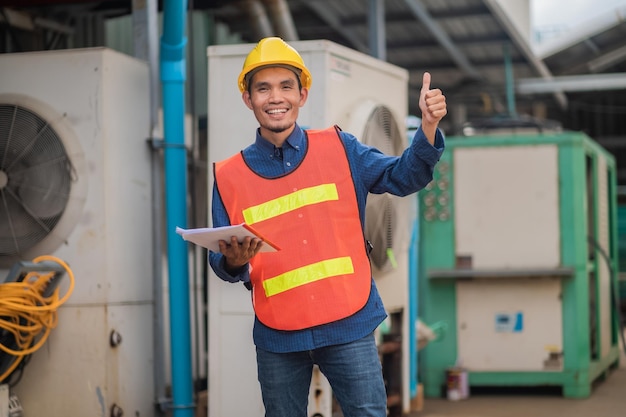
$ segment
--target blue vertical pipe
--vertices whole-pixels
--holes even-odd
[[[187,227],[187,161],[184,141],[185,89],[186,70],[185,53],[186,42],[185,29],[187,0],[165,0],[163,7],[163,33],[161,39],[160,62],[164,128],[164,152],[167,242],[169,287],[172,394],[172,409],[174,417],[194,417],[192,364],[188,252],[186,242],[174,233],[176,226]]]

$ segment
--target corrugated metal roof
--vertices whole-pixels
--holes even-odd
[[[538,77],[540,73],[525,55],[524,50],[529,45],[519,45],[519,39],[511,35],[511,28],[503,24],[484,0],[388,0],[384,2],[386,50],[386,61],[410,70],[410,113],[420,114],[417,104],[423,71],[430,71],[433,76],[433,85],[442,89],[454,105],[465,104],[470,115],[483,116],[495,108],[504,109],[506,81],[505,70],[505,54],[509,53],[515,77]],[[337,1],[325,0],[297,1],[287,1],[300,40],[325,38],[369,54],[369,36],[368,15],[371,2],[362,0],[347,0]],[[261,35],[251,32],[253,28],[242,10],[227,5],[214,10],[215,19],[226,23],[235,32],[240,32],[245,40],[256,42]],[[493,106],[485,110],[484,94],[490,95]]]
[[[610,71],[626,73],[626,6],[611,11],[582,25],[574,32],[567,36],[557,39],[542,46],[537,52],[556,75],[569,75],[595,73]]]
[[[528,115],[557,120],[566,128],[585,131],[616,154],[623,154],[626,147],[626,95],[622,86],[626,81],[626,12],[619,9],[608,14],[607,20],[585,23],[568,39],[536,53],[531,46],[530,10],[520,10],[529,2],[488,0],[384,0],[385,59],[410,71],[410,114],[420,115],[418,101],[423,71],[432,72],[434,86],[443,89],[449,104],[449,114],[441,124],[450,133],[459,133],[465,121],[491,119],[500,120],[512,111],[517,115]],[[370,30],[368,18],[373,0],[286,0],[300,40],[328,39],[365,53],[370,53]],[[256,42],[261,37],[251,31],[252,27],[241,9],[233,8],[231,3],[212,9],[215,20],[223,22],[249,42]],[[626,160],[618,157],[619,183],[626,183]],[[543,84],[543,91],[525,91],[529,82]],[[573,74],[583,76],[571,82],[560,77]],[[519,8],[512,16],[502,8]],[[588,91],[588,85],[596,86],[597,91]],[[511,79],[507,79],[507,62]]]
[[[549,115],[559,119],[572,118],[575,123],[580,117],[566,105],[572,100],[596,100],[588,96],[582,97],[570,91],[563,91],[555,81],[550,87],[553,91],[538,93],[523,93],[523,81],[540,78],[549,83],[556,77],[563,75],[582,75],[626,72],[626,7],[613,13],[612,21],[581,25],[576,34],[566,42],[545,49],[538,55],[532,51],[529,44],[530,33],[522,33],[529,22],[528,0],[393,0],[284,0],[300,40],[327,39],[369,54],[371,30],[368,19],[375,1],[384,8],[385,60],[410,71],[410,113],[420,115],[417,103],[423,72],[430,71],[433,76],[433,85],[442,89],[449,100],[449,116],[444,119],[445,128],[450,132],[457,130],[459,121],[506,112],[509,87],[505,70],[508,58],[518,88],[515,99],[517,113],[532,114],[539,100]],[[66,28],[72,29],[72,16],[78,16],[80,22],[87,22],[84,17],[92,13],[99,17],[132,13],[131,0],[106,0],[68,4],[63,0],[6,0],[2,3],[51,21],[55,19]],[[278,0],[193,0],[188,3],[196,10],[204,10],[244,42],[255,42],[265,35],[257,33],[246,12],[246,4],[255,3],[267,12]],[[611,102],[618,106],[624,106],[623,91],[604,92],[613,96]],[[505,13],[503,7],[516,8],[515,17]],[[599,127],[616,125],[612,118],[605,123],[595,123]],[[622,130],[613,129],[606,135],[614,135]]]

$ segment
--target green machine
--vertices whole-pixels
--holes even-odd
[[[428,187],[419,194],[419,315],[425,323],[443,323],[447,329],[439,339],[428,344],[420,353],[419,372],[426,396],[437,397],[445,393],[447,371],[454,366],[467,370],[469,387],[560,386],[564,396],[582,398],[590,395],[592,384],[619,364],[618,315],[615,306],[618,264],[616,168],[614,157],[582,132],[544,134],[447,138],[445,152]]]

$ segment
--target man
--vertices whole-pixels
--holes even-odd
[[[419,106],[422,112],[422,124],[410,146],[400,157],[385,155],[336,127],[317,131],[305,131],[297,125],[299,108],[305,105],[313,79],[298,52],[279,38],[265,38],[259,42],[246,58],[238,81],[244,103],[254,114],[259,124],[254,142],[239,154],[215,164],[212,214],[214,227],[246,222],[282,249],[277,252],[259,252],[263,242],[259,239],[220,241],[220,253],[210,252],[210,264],[220,279],[232,282],[242,281],[251,289],[255,315],[253,335],[257,353],[258,376],[267,417],[306,417],[308,396],[313,366],[317,364],[329,381],[345,417],[386,417],[386,396],[381,367],[373,332],[387,315],[372,277],[366,241],[363,234],[364,215],[367,193],[388,193],[405,196],[416,192],[431,181],[433,169],[445,146],[438,124],[447,111],[445,99],[440,90],[430,90],[430,74],[424,74]]]

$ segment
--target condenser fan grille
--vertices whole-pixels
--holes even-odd
[[[365,126],[364,135],[364,142],[374,146],[387,155],[398,155],[403,151],[402,142],[400,139],[400,133],[392,113],[387,107],[382,105],[376,107],[373,111]]]
[[[366,211],[365,234],[372,244],[373,248],[370,257],[374,265],[380,270],[387,270],[393,266],[392,260],[394,247],[397,239],[398,215],[395,205],[395,197],[388,194],[369,195]],[[400,155],[404,149],[403,138],[391,111],[386,106],[380,105],[374,108],[366,123],[362,139],[364,143],[375,147],[387,155]]]
[[[59,221],[68,203],[72,180],[72,165],[60,138],[48,121],[26,108],[17,105],[0,103],[0,256],[13,258],[35,246],[51,232]]]

